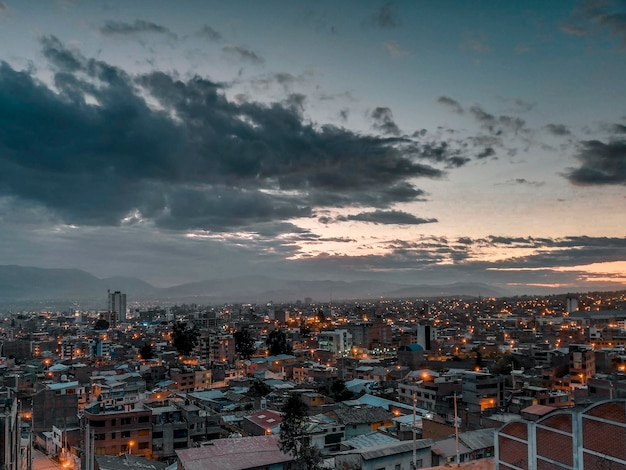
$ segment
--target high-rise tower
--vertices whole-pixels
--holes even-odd
[[[110,321],[111,325],[127,320],[126,298],[126,294],[119,291],[112,292],[108,289],[108,309],[109,315],[112,321]]]

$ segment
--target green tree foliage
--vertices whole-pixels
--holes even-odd
[[[331,385],[330,390],[330,395],[335,401],[339,402],[351,399],[354,397],[354,394],[346,388],[345,381],[340,379],[335,379]]]
[[[234,333],[235,351],[240,354],[241,358],[245,359],[249,359],[256,351],[255,342],[250,333],[249,330],[245,328],[241,330]]]
[[[308,421],[307,406],[298,395],[293,394],[289,397],[282,409],[282,420],[280,428],[279,448],[283,453],[293,455],[295,462],[295,468],[299,470],[319,470],[322,459],[318,449],[310,444],[309,436],[305,433],[304,428]]]
[[[154,356],[154,351],[150,343],[144,343],[144,345],[140,348],[140,352],[139,353],[142,359],[144,360],[148,360],[153,358]]]
[[[263,397],[269,394],[272,390],[270,386],[269,386],[265,383],[259,380],[256,380],[252,385],[252,391],[255,396],[258,396]]]
[[[271,355],[290,354],[292,351],[291,347],[288,342],[286,333],[280,329],[275,329],[270,332],[266,341],[266,345],[268,346],[270,356]]]
[[[188,327],[186,323],[182,322],[176,322],[173,327],[173,344],[180,354],[188,356],[196,345],[198,341],[199,333],[197,329]]]
[[[532,369],[535,365],[534,361],[531,357],[527,356],[509,354],[505,354],[499,359],[495,363],[492,368],[492,372],[497,375],[509,375],[512,371],[514,369],[518,370],[522,368],[526,370]]]
[[[95,329],[93,330],[106,330],[108,329],[110,325],[109,322],[103,319],[98,319],[95,324],[93,328]]]

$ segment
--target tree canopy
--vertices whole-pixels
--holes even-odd
[[[154,356],[154,352],[153,348],[150,343],[144,343],[139,352],[141,359],[146,360],[152,359]]]
[[[173,327],[173,331],[172,338],[174,347],[183,355],[188,356],[196,345],[198,341],[199,331],[192,327],[188,327],[186,323],[182,322],[176,322]]]
[[[321,455],[318,449],[311,445],[309,437],[305,432],[304,428],[308,421],[308,409],[306,405],[297,394],[293,394],[287,400],[281,410],[283,415],[280,430],[279,449],[284,453],[289,453],[294,457],[296,469],[307,470],[316,470],[320,468],[320,464],[322,460]]]
[[[248,359],[256,352],[255,341],[252,337],[248,329],[244,328],[244,329],[238,331],[233,334],[235,345],[235,351],[240,354],[241,358]]]
[[[283,330],[279,329],[275,329],[270,332],[266,341],[266,345],[268,346],[270,356],[271,355],[289,354],[293,351],[287,340],[287,335]]]

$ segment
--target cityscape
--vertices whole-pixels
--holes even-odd
[[[623,0],[503,1],[493,0],[177,0],[0,0],[0,399],[0,470],[398,470],[464,468],[476,470],[589,470],[626,468],[626,62],[626,4]]]
[[[42,453],[61,469],[136,468],[193,468],[256,469],[318,468],[322,469],[431,468],[453,464],[473,468],[599,468],[621,468],[625,463],[621,437],[608,442],[592,436],[625,432],[620,416],[626,411],[626,291],[501,298],[459,297],[359,300],[315,303],[310,299],[288,303],[206,305],[136,306],[123,290],[107,290],[100,310],[28,311],[6,313],[2,323],[2,392],[5,402],[2,465],[11,470],[41,469]],[[298,450],[289,451],[281,447],[288,429],[289,403],[295,399],[305,409]],[[539,445],[540,438],[563,441],[558,447]],[[313,449],[306,461],[302,447]]]

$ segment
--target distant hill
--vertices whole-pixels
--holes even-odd
[[[225,279],[216,279],[184,284],[167,288],[157,288],[139,279],[127,277],[98,278],[87,272],[76,269],[50,269],[6,265],[0,267],[0,304],[35,304],[60,302],[65,305],[74,301],[97,308],[105,308],[107,289],[124,291],[130,301],[144,301],[182,303],[263,302],[288,302],[309,297],[319,302],[359,299],[392,298],[419,298],[449,296],[500,296],[505,294],[490,286],[476,283],[454,284],[440,286],[424,285],[418,286],[369,280],[355,281],[318,281],[284,280],[267,277],[253,276]]]
[[[106,289],[121,290],[143,297],[155,294],[159,290],[145,282],[134,278],[116,277],[101,279],[81,270],[75,269],[48,269],[10,265],[0,266],[0,300],[9,303],[17,303],[29,301],[58,300],[63,300],[67,302],[72,300],[95,301],[100,299],[103,308],[106,304]]]

